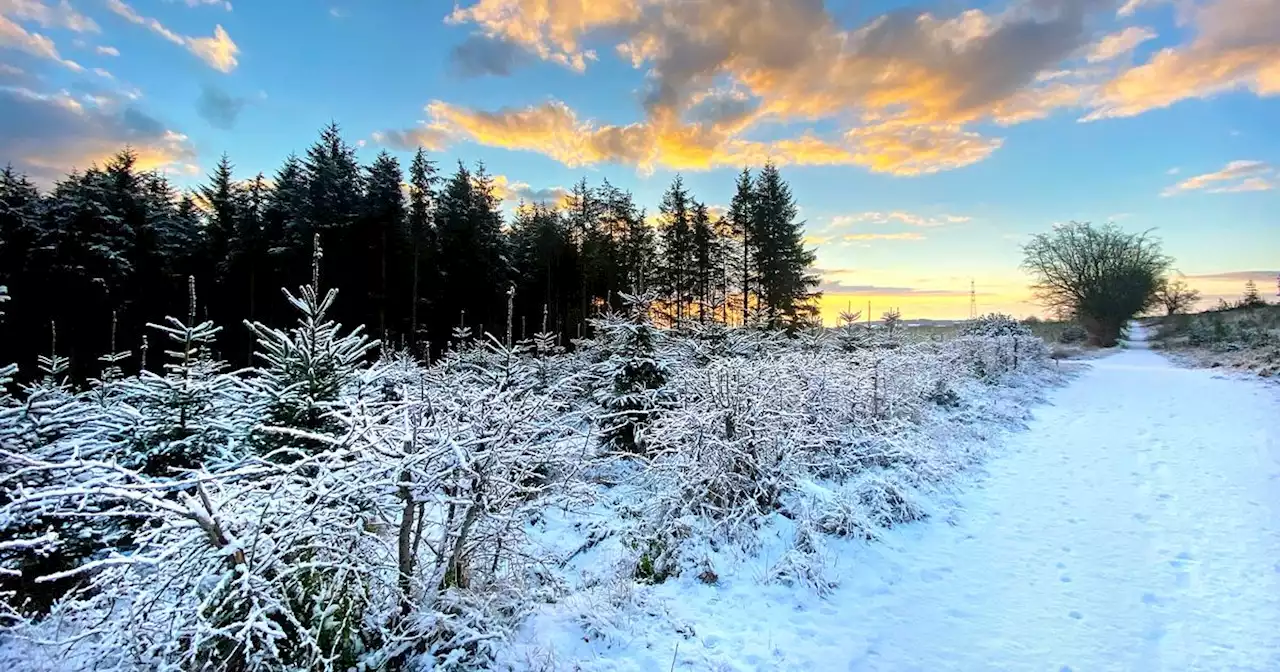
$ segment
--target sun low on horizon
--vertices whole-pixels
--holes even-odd
[[[0,0],[0,164],[11,164],[46,188],[69,170],[86,167],[129,145],[144,167],[164,170],[181,187],[197,186],[225,152],[240,177],[274,173],[291,152],[303,153],[324,125],[335,121],[365,164],[385,149],[404,163],[421,146],[442,166],[483,162],[510,209],[519,201],[557,200],[578,180],[628,189],[651,214],[676,174],[715,212],[728,206],[737,172],[773,161],[791,186],[821,280],[823,318],[831,324],[840,312],[899,309],[906,319],[963,319],[972,311],[1040,315],[1020,268],[1021,247],[1031,236],[1066,221],[1113,222],[1129,231],[1151,230],[1205,303],[1238,297],[1247,280],[1274,294],[1280,251],[1280,0],[1032,0],[981,4],[748,0],[473,0],[387,3],[297,0]]]

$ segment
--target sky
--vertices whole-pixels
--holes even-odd
[[[274,172],[289,152],[303,152],[325,124],[336,121],[366,163],[384,149],[406,162],[420,145],[445,167],[483,161],[509,201],[555,199],[580,178],[627,188],[651,213],[676,173],[710,206],[727,206],[738,170],[773,160],[791,184],[822,279],[824,317],[831,323],[839,311],[898,308],[906,318],[966,318],[973,287],[979,312],[1040,315],[1018,263],[1027,238],[1065,221],[1113,222],[1129,231],[1151,231],[1206,303],[1239,296],[1248,278],[1273,296],[1280,258],[1280,0],[1030,0],[907,4],[896,0],[457,0],[0,0],[0,158],[47,186],[68,170],[98,162],[127,144],[182,187],[198,184],[225,151],[242,177]]]

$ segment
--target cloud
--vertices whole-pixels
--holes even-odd
[[[595,29],[623,24],[639,17],[642,4],[653,4],[646,0],[480,0],[469,7],[456,6],[445,22],[452,24],[474,23],[483,35],[519,45],[545,60],[555,62],[580,72],[585,70],[587,61],[597,59],[594,51],[582,48],[579,41],[583,34]]]
[[[62,0],[56,4],[45,4],[40,0],[0,0],[0,16],[38,24],[41,28],[60,28],[79,33],[98,33],[101,29],[93,20],[74,9],[67,0]]]
[[[210,6],[221,7],[230,13],[233,9],[231,2],[224,0],[166,0],[166,2],[171,2],[181,1],[189,7]]]
[[[1272,271],[1260,270],[1258,271],[1234,271],[1215,273],[1185,275],[1186,278],[1199,280],[1243,282],[1252,280],[1256,283],[1273,282],[1280,276],[1280,270]]]
[[[414,151],[420,147],[433,151],[442,150],[446,145],[446,134],[440,130],[425,126],[421,126],[413,129],[399,130],[392,129],[374,132],[371,137],[374,142],[384,146],[403,151]]]
[[[925,236],[916,232],[900,232],[896,233],[857,233],[847,234],[840,236],[840,240],[848,242],[879,240],[924,240]]]
[[[1179,14],[1179,24],[1193,26],[1197,35],[1189,44],[1160,50],[1146,63],[1124,70],[1102,86],[1085,121],[1111,117],[1126,117],[1165,107],[1186,99],[1207,98],[1232,90],[1248,90],[1259,96],[1280,95],[1280,32],[1274,28],[1280,24],[1280,0],[1212,0],[1204,4],[1187,8]]]
[[[1086,58],[1089,63],[1096,63],[1108,61],[1130,53],[1142,43],[1157,37],[1156,31],[1145,27],[1130,26],[1119,32],[1107,35],[1092,46]]]
[[[1238,160],[1230,162],[1220,170],[1190,177],[1162,191],[1162,196],[1170,196],[1185,192],[1203,190],[1212,193],[1226,193],[1269,190],[1276,188],[1276,169],[1266,162],[1251,160]]]
[[[920,174],[962,166],[981,160],[1001,143],[949,126],[912,127],[891,122],[858,128],[832,140],[809,134],[767,142],[746,140],[737,136],[737,119],[688,125],[668,115],[622,126],[580,120],[574,111],[559,100],[522,108],[503,108],[493,112],[472,110],[436,100],[427,106],[431,132],[452,140],[467,140],[489,146],[542,153],[570,167],[612,162],[635,166],[645,173],[659,166],[679,171],[760,165],[770,160],[779,165],[862,165],[874,171],[896,174]]]
[[[328,12],[331,17],[339,19],[345,18],[349,15],[347,11],[341,8],[335,6],[330,8]]]
[[[171,42],[185,48],[213,68],[224,73],[229,73],[237,67],[239,48],[221,25],[215,25],[213,37],[192,37],[179,34],[167,28],[156,19],[142,16],[122,0],[106,0],[108,6],[113,12],[134,24],[141,25]]]
[[[248,101],[244,98],[232,96],[216,86],[205,84],[196,104],[198,114],[216,128],[228,130],[234,127],[240,113]]]
[[[99,55],[118,57],[120,54],[119,50],[115,47],[102,45],[104,46],[97,46],[95,50]]]
[[[454,73],[464,77],[472,77],[488,75],[503,76],[509,75],[526,60],[526,52],[511,43],[480,35],[472,35],[451,50],[449,60]]]
[[[544,203],[555,206],[563,206],[567,200],[570,194],[569,190],[559,186],[537,189],[524,182],[512,181],[504,175],[492,175],[492,184],[495,196],[501,200],[508,202],[515,203],[522,201],[532,204],[537,203]]]
[[[972,217],[947,214],[934,216],[917,214],[905,211],[898,210],[889,212],[870,211],[849,215],[842,215],[831,218],[830,228],[841,228],[866,223],[882,224],[899,223],[920,227],[934,227],[971,221]]]
[[[88,106],[64,92],[48,94],[22,88],[0,88],[0,126],[7,130],[0,137],[0,154],[34,178],[46,183],[52,182],[74,167],[83,169],[110,156],[129,144],[138,154],[140,169],[160,168],[194,172],[195,149],[186,136],[168,128],[160,121],[133,107],[123,106],[115,99],[98,97]]]
[[[481,0],[456,8],[447,22],[474,26],[479,36],[517,46],[536,57],[582,72],[597,54],[585,45],[598,38],[614,41],[616,53],[646,73],[643,121],[621,125],[571,120],[627,142],[626,151],[606,152],[611,161],[686,169],[755,163],[771,155],[780,163],[853,164],[892,174],[918,175],[963,167],[984,159],[1001,146],[1002,139],[984,137],[967,126],[985,121],[1013,124],[1047,116],[1054,109],[1080,105],[1092,89],[1079,81],[1053,85],[1040,75],[1063,70],[1059,65],[1090,42],[1085,20],[1088,13],[1110,8],[1108,0],[1048,0],[1016,5],[998,14],[971,9],[949,19],[905,9],[879,16],[850,31],[839,26],[820,1],[722,0]],[[838,135],[802,134],[765,143],[742,138],[746,131],[763,122],[805,122],[832,118],[846,127]],[[511,126],[499,145],[555,153],[562,161],[567,153],[542,139],[516,139],[517,126]],[[460,135],[484,144],[494,134],[474,131],[453,114]],[[474,117],[500,114],[472,111]]]
[[[73,71],[80,72],[84,69],[81,65],[74,61],[62,58],[53,41],[49,38],[38,33],[32,33],[0,13],[0,48],[10,48],[36,57],[54,61]]]
[[[838,279],[830,279],[824,276],[823,281],[818,289],[825,294],[862,294],[886,296],[950,297],[967,297],[970,293],[966,290],[944,290],[903,287],[868,285],[847,285]]]

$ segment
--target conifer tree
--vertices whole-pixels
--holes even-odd
[[[692,262],[694,295],[698,306],[698,319],[701,324],[714,318],[714,307],[717,302],[717,291],[723,272],[721,264],[720,241],[716,232],[707,207],[704,203],[694,201],[693,206],[690,232],[693,257]]]
[[[408,234],[411,246],[411,281],[409,341],[415,344],[420,336],[419,312],[430,294],[438,289],[439,281],[435,266],[437,241],[434,218],[437,201],[436,189],[439,181],[435,163],[429,160],[423,148],[418,148],[410,167],[408,221]]]
[[[212,461],[231,459],[229,440],[237,431],[237,425],[248,424],[233,410],[240,405],[231,402],[237,386],[236,379],[221,374],[226,365],[212,357],[211,349],[221,328],[208,321],[197,321],[197,304],[194,278],[189,278],[189,304],[186,321],[169,316],[164,324],[151,324],[147,326],[164,334],[173,349],[164,351],[167,358],[163,375],[145,371],[126,385],[125,397],[139,412],[141,417],[133,434],[134,448],[124,461],[131,467],[156,476],[176,475],[173,470],[196,468]]]
[[[406,212],[402,187],[403,175],[398,161],[384,150],[377,157],[367,172],[363,223],[359,230],[359,248],[371,252],[367,260],[365,282],[369,303],[374,309],[370,319],[366,318],[384,342],[388,340],[389,317],[389,308],[399,304],[390,300],[393,287],[402,286],[400,275],[396,273],[398,252],[404,250],[406,241]]]
[[[322,434],[334,430],[338,425],[328,414],[330,404],[337,401],[343,388],[355,380],[359,368],[379,342],[364,336],[362,324],[343,334],[341,325],[329,319],[328,314],[338,295],[338,290],[330,289],[322,295],[314,282],[301,287],[297,296],[282,288],[285,298],[300,314],[297,325],[286,331],[257,322],[244,322],[256,338],[261,365],[254,385],[263,425],[269,428],[282,428]],[[304,436],[298,439],[268,431],[256,434],[255,441],[261,450],[268,452],[292,443],[315,449],[316,444]],[[323,252],[316,235],[313,256],[313,279],[320,276],[319,261]]]
[[[359,322],[363,316],[363,302],[356,298],[364,296],[365,258],[369,252],[360,246],[355,232],[360,220],[363,202],[363,179],[353,148],[344,141],[337,123],[332,123],[321,131],[320,139],[309,149],[303,162],[303,172],[307,186],[305,217],[310,233],[320,235],[327,258],[324,268],[324,278],[330,286],[343,291],[351,297],[338,312],[340,321]],[[309,246],[311,241],[303,241],[303,246]]]
[[[692,200],[684,186],[682,179],[678,174],[664,195],[660,208],[662,255],[660,271],[661,285],[665,297],[673,306],[673,319],[678,326],[683,321],[688,305],[694,298],[697,280],[695,270],[695,250],[694,246]]]
[[[726,216],[732,235],[737,241],[734,260],[741,298],[741,310],[742,322],[745,326],[748,321],[753,282],[754,260],[758,246],[755,233],[756,223],[754,205],[756,196],[754,180],[749,170],[744,168],[737,178],[736,189]]]
[[[787,325],[791,329],[816,312],[816,303],[819,293],[813,291],[819,281],[809,270],[816,257],[803,243],[803,223],[796,221],[797,209],[789,187],[782,179],[777,167],[768,162],[762,169],[756,183],[753,217],[756,245],[758,251],[759,297],[772,327]]]

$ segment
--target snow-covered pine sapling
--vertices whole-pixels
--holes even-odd
[[[196,323],[197,303],[193,276],[188,278],[189,301],[186,322],[173,317],[166,317],[165,323],[146,325],[166,336],[171,348],[165,350],[166,361],[161,375],[145,370],[125,384],[125,399],[138,410],[140,417],[134,436],[134,451],[121,457],[123,463],[153,476],[174,476],[174,471],[204,466],[214,460],[232,458],[229,450],[243,406],[239,395],[240,387],[237,379],[223,374],[226,364],[213,358],[210,349],[221,329],[208,321]]]
[[[864,349],[870,346],[872,339],[872,334],[870,329],[860,324],[861,311],[842,311],[839,316],[840,324],[837,330],[836,339],[841,350],[847,352],[853,352]]]
[[[128,351],[117,351],[117,340],[118,316],[117,311],[113,310],[111,324],[109,346],[108,352],[97,359],[104,365],[99,380],[103,383],[112,383],[122,378],[124,374],[120,364],[128,358],[132,353]]]
[[[244,322],[257,339],[257,356],[261,362],[253,382],[258,404],[261,408],[263,430],[254,439],[267,452],[293,443],[311,450],[319,445],[315,442],[304,434],[323,434],[336,430],[337,426],[328,415],[330,405],[337,401],[343,388],[357,379],[359,370],[379,341],[367,337],[360,325],[343,335],[341,325],[328,319],[327,314],[336,300],[337,290],[328,290],[321,300],[314,286],[302,286],[297,297],[282,288],[286,299],[301,315],[297,326],[287,331],[273,328],[259,322]]]
[[[600,378],[605,384],[595,393],[595,398],[605,411],[599,419],[604,443],[613,449],[629,452],[644,452],[643,428],[651,421],[653,415],[671,403],[671,396],[666,388],[668,367],[655,356],[661,334],[649,320],[650,307],[655,299],[653,294],[637,295],[619,294],[630,313],[627,318],[613,313],[592,322],[609,357],[599,365]]]

